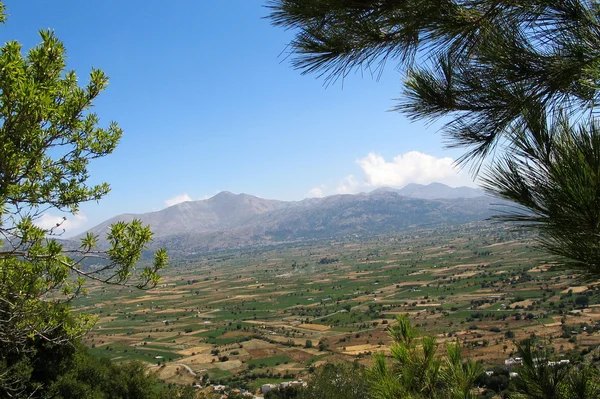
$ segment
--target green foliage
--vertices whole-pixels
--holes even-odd
[[[73,357],[76,348],[72,345],[67,345],[60,339],[67,334],[62,330],[69,324],[71,317],[65,309],[55,311],[56,320],[61,320],[65,322],[64,326],[56,326],[45,338],[37,337],[30,338],[24,347],[25,351],[21,352],[22,346],[13,346],[3,345],[0,361],[0,372],[3,377],[0,389],[0,396],[17,397],[27,397],[45,388],[60,375],[66,372],[69,366],[69,359]]]
[[[486,174],[483,180],[484,187],[500,197],[518,203],[519,207],[499,216],[500,220],[515,222],[524,227],[532,227],[540,233],[540,242],[549,253],[560,256],[563,260],[563,266],[579,271],[586,278],[592,280],[600,276],[600,245],[597,239],[599,233],[600,207],[596,204],[600,187],[600,127],[596,120],[583,121],[577,126],[572,125],[564,114],[547,127],[545,115],[532,115],[526,125],[515,127],[511,132],[514,149],[499,160]]]
[[[69,362],[68,371],[61,375],[49,385],[44,397],[60,399],[81,398],[119,398],[156,399],[168,397],[191,398],[195,397],[192,387],[168,387],[152,374],[148,373],[146,365],[140,362],[132,362],[121,365],[112,364],[108,359],[98,359],[87,353],[84,348],[80,347]]]
[[[167,258],[165,250],[156,251],[153,263],[134,275],[135,266],[152,235],[150,229],[138,220],[113,225],[107,237],[108,248],[99,248],[99,237],[89,234],[77,245],[68,247],[52,238],[61,235],[66,216],[52,227],[42,227],[41,218],[49,212],[65,215],[76,215],[82,202],[99,200],[109,192],[108,183],[88,184],[88,166],[90,161],[111,154],[121,138],[122,131],[114,121],[105,128],[99,127],[99,117],[91,111],[94,99],[108,86],[108,78],[101,70],[92,69],[86,86],[80,86],[75,72],[66,69],[66,51],[64,45],[51,31],[43,30],[39,34],[42,42],[24,54],[18,41],[8,41],[0,49],[0,236],[0,384],[0,395],[18,396],[34,378],[36,363],[40,361],[39,343],[44,341],[59,345],[71,342],[91,328],[94,318],[84,315],[72,316],[67,305],[70,300],[85,291],[84,282],[89,279],[112,284],[125,284],[133,278],[137,287],[153,286],[158,282],[160,270],[166,267]],[[4,4],[0,2],[0,21],[4,23]]]
[[[363,399],[369,396],[369,387],[367,378],[364,367],[356,363],[328,363],[316,369],[308,384],[307,388],[300,391],[299,399]]]
[[[290,399],[301,398],[302,391],[301,393],[302,388],[289,386],[281,388],[273,389],[267,392],[264,397],[266,399]]]
[[[435,338],[428,336],[419,336],[418,332],[411,324],[409,318],[405,315],[399,315],[396,324],[390,327],[389,334],[393,341],[391,348],[391,364],[388,365],[385,354],[381,352],[374,355],[374,364],[368,371],[368,377],[371,384],[372,398],[377,399],[414,398],[437,398],[468,399],[480,397],[473,389],[476,379],[481,375],[482,370],[480,365],[471,361],[464,362],[461,355],[461,349],[458,343],[446,345],[447,355],[440,359],[436,354],[437,350],[437,344]]]
[[[121,398],[156,399],[168,397],[191,398],[195,397],[192,387],[169,387],[148,371],[146,365],[140,362],[133,362],[117,365],[108,360],[94,357],[82,345],[75,341],[68,345],[37,339],[26,357],[4,356],[2,362],[11,361],[16,358],[20,363],[11,369],[12,384],[2,386],[2,397],[37,397],[58,399],[85,398]]]
[[[578,295],[575,300],[575,304],[584,308],[588,306],[590,301],[588,296],[586,295]]]
[[[514,392],[510,397],[516,399],[589,399],[600,398],[600,376],[596,367],[584,366],[578,369],[572,369],[568,367],[554,364],[549,362],[548,352],[535,350],[531,340],[527,340],[521,344],[517,346],[519,355],[523,360],[523,365],[517,369],[518,377],[514,380],[512,388]]]
[[[268,2],[271,13],[269,17],[274,25],[298,30],[290,48],[296,56],[292,64],[306,73],[316,72],[328,79],[342,78],[355,69],[379,73],[388,61],[396,60],[399,68],[407,69],[406,90],[408,98],[397,107],[415,118],[435,118],[451,113],[457,118],[446,127],[454,145],[475,146],[465,157],[488,154],[511,123],[526,116],[523,112],[533,104],[552,107],[558,104],[576,111],[593,106],[597,97],[600,55],[595,50],[600,42],[597,32],[599,17],[595,1],[482,1],[421,0],[406,2],[391,1],[272,0]],[[420,68],[412,68],[418,52]]]
[[[296,30],[296,34],[290,45],[293,66],[307,73],[316,73],[330,81],[343,78],[354,69],[379,74],[388,61],[396,60],[398,69],[405,73],[404,96],[395,109],[406,113],[410,118],[432,120],[447,116],[449,120],[443,129],[450,147],[462,147],[466,149],[458,163],[473,161],[474,173],[478,174],[484,160],[489,157],[483,185],[490,193],[518,204],[517,208],[499,216],[501,220],[517,222],[539,233],[540,243],[550,254],[557,255],[566,267],[581,271],[585,277],[596,278],[600,275],[600,249],[598,245],[600,205],[597,200],[600,189],[600,143],[595,113],[600,95],[600,15],[597,2],[586,0],[468,1],[436,0],[400,1],[270,0],[267,5],[271,10],[269,17],[274,25]]]
[[[509,372],[505,367],[497,366],[492,368],[493,375],[489,375],[486,373],[481,374],[481,375],[476,382],[476,385],[481,386],[486,388],[487,392],[485,397],[501,393],[505,391],[509,388],[510,381]]]

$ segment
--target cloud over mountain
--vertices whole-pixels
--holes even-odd
[[[183,202],[192,201],[192,198],[186,193],[182,193],[184,194],[181,194],[166,200],[164,202],[167,207],[169,207]]]
[[[149,225],[154,233],[153,247],[163,247],[168,249],[172,257],[185,257],[208,251],[226,249],[279,244],[336,237],[355,237],[396,232],[419,226],[446,226],[483,220],[491,215],[491,199],[484,196],[482,191],[469,188],[452,188],[439,183],[425,186],[412,184],[402,189],[380,188],[371,192],[352,195],[338,195],[294,201],[269,200],[250,195],[222,192],[206,200],[186,201],[159,211],[141,214],[123,214],[95,226],[89,231],[103,238],[111,224],[120,221],[130,221],[136,218]]]
[[[400,188],[412,183],[417,184],[428,184],[439,182],[454,187],[460,186],[477,187],[468,174],[455,166],[455,160],[449,157],[440,158],[416,151],[411,151],[396,156],[391,160],[386,160],[382,155],[372,152],[363,158],[356,160],[356,164],[360,167],[360,174],[350,174],[339,180],[337,184],[329,186],[322,184],[309,190],[309,196],[314,197],[322,197],[326,195],[345,194],[354,194],[369,191],[376,188],[387,187]]]
[[[375,153],[370,153],[365,157],[356,161],[363,171],[365,185],[369,187],[401,187],[410,183],[427,184],[435,182],[440,182],[452,186],[475,186],[469,176],[462,173],[455,167],[455,161],[449,157],[439,158],[416,151],[412,151],[407,153],[396,156],[390,161],[385,160],[384,157]]]

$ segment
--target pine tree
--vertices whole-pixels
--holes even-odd
[[[292,54],[292,65],[306,73],[315,73],[330,82],[343,78],[352,71],[359,70],[378,75],[390,61],[405,74],[403,95],[395,108],[413,119],[432,120],[443,118],[448,121],[443,129],[449,146],[466,149],[458,164],[470,164],[473,173],[483,176],[483,187],[491,193],[517,204],[499,215],[499,219],[536,231],[543,247],[566,267],[581,272],[585,278],[600,277],[600,144],[596,114],[600,91],[600,7],[595,0],[527,0],[523,1],[485,0],[458,1],[454,0],[273,0],[268,2],[273,25],[295,30],[295,37],[289,47]]]
[[[518,352],[524,364],[516,369],[518,377],[513,380],[511,399],[594,399],[600,397],[600,392],[598,392],[600,378],[597,368],[592,366],[579,365],[577,369],[549,361],[549,353],[545,350],[535,350],[532,340],[526,340],[517,346]]]
[[[481,375],[483,371],[480,365],[471,361],[463,361],[459,343],[450,343],[446,345],[447,355],[441,358],[437,354],[438,345],[435,338],[430,336],[420,336],[406,315],[400,315],[397,319],[397,323],[390,327],[389,334],[392,339],[391,352],[391,365],[387,362],[385,354],[381,352],[374,355],[374,365],[368,371],[372,391],[371,396],[375,399],[393,399],[400,398],[423,399],[474,399],[480,396],[475,389],[475,380]]]

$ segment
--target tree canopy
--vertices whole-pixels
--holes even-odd
[[[63,233],[62,222],[48,228],[41,225],[41,218],[48,212],[70,215],[77,214],[80,204],[89,201],[98,201],[110,191],[107,183],[89,184],[88,163],[113,152],[123,132],[114,121],[100,128],[100,119],[91,109],[95,99],[108,86],[108,77],[99,69],[91,70],[87,85],[81,86],[74,71],[67,69],[65,47],[52,31],[42,29],[40,33],[41,43],[24,53],[18,41],[8,41],[0,49],[0,396],[17,396],[28,391],[28,377],[41,359],[35,355],[44,343],[60,345],[71,342],[90,328],[95,320],[87,315],[70,313],[68,302],[85,291],[85,280],[94,280],[112,284],[133,284],[141,288],[155,285],[159,278],[158,272],[167,265],[166,251],[160,250],[155,253],[154,262],[136,273],[135,267],[152,235],[150,229],[138,220],[113,225],[107,237],[108,246],[100,249],[97,236],[89,234],[75,245],[56,240]],[[5,21],[4,4],[0,2],[0,20]]]
[[[289,45],[293,66],[305,73],[315,73],[330,83],[356,70],[367,71],[377,76],[389,62],[394,62],[404,76],[403,95],[394,108],[414,119],[432,120],[443,118],[447,122],[442,129],[449,146],[466,149],[458,164],[470,164],[474,175],[480,174],[484,189],[517,205],[499,214],[499,219],[538,231],[542,247],[561,260],[566,267],[580,271],[584,277],[597,278],[600,274],[600,144],[596,114],[600,84],[600,8],[596,1],[572,0],[528,0],[519,2],[499,0],[424,0],[408,1],[386,0],[273,0],[268,2],[273,25],[295,30],[295,37]]]

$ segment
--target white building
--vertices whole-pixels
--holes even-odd
[[[276,388],[279,386],[275,384],[265,384],[261,386],[261,393],[264,394],[265,394],[271,390]]]
[[[514,357],[516,358],[510,358],[505,360],[505,366],[510,368],[511,367],[517,365],[522,365],[523,361],[522,358],[518,357]]]

